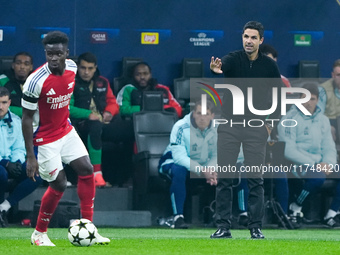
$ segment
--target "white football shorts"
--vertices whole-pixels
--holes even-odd
[[[51,182],[55,180],[62,169],[63,171],[63,163],[68,164],[74,160],[84,156],[89,155],[85,146],[77,133],[73,127],[72,130],[66,135],[60,139],[51,143],[39,146],[38,147],[37,159],[39,166],[39,173],[42,179],[46,180],[47,182]]]

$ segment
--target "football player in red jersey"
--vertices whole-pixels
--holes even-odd
[[[43,41],[47,63],[40,67],[28,77],[24,85],[22,103],[23,111],[22,126],[27,154],[27,175],[35,181],[35,176],[39,175],[48,182],[49,186],[42,198],[36,228],[31,237],[31,244],[41,246],[55,246],[47,236],[47,228],[51,218],[67,186],[66,174],[63,168],[63,163],[70,165],[78,175],[78,185],[77,190],[80,201],[81,213],[82,217],[92,221],[93,217],[93,208],[95,193],[95,188],[93,172],[93,168],[90,162],[87,150],[69,120],[69,105],[74,86],[74,80],[77,70],[76,64],[71,60],[67,59],[69,52],[67,35],[59,31],[48,32]],[[96,243],[110,243],[109,239],[96,234]]]

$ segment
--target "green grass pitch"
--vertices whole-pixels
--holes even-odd
[[[171,254],[179,254],[183,255],[192,254],[259,254],[263,255],[272,254],[311,254],[315,255],[322,254],[340,254],[340,230],[320,229],[286,230],[263,229],[263,233],[267,236],[265,240],[250,240],[249,230],[232,230],[233,239],[213,240],[208,237],[216,230],[215,229],[199,228],[184,230],[180,230],[159,228],[99,228],[101,234],[111,239],[111,244],[103,246],[77,247],[71,245],[67,238],[67,229],[49,229],[49,237],[56,245],[56,247],[39,247],[30,245],[30,238],[33,228],[0,228],[0,254],[12,255],[21,254],[33,255],[37,254],[41,255],[56,254],[60,255],[65,254],[77,254],[81,255],[92,254],[158,254],[162,255]]]

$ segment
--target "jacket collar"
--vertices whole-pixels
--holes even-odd
[[[259,50],[258,49],[258,54],[255,60],[250,60],[247,53],[246,53],[244,49],[243,48],[243,53],[248,60],[252,62],[259,60],[263,58],[263,53]]]
[[[12,117],[10,111],[8,111],[4,117],[3,119],[0,119],[10,127],[13,125],[11,123],[13,122]]]
[[[291,106],[303,117],[301,118],[308,119],[313,119],[318,115],[321,113],[321,109],[317,104],[314,112],[312,115],[306,115],[298,108],[294,105],[295,106]]]

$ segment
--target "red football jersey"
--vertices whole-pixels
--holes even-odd
[[[23,92],[22,107],[31,110],[36,110],[33,121],[34,145],[37,146],[53,142],[61,138],[71,131],[73,128],[69,120],[69,104],[73,92],[75,81],[75,77],[77,70],[76,64],[71,60],[67,59],[64,73],[61,76],[55,75],[49,70],[47,63],[40,67],[29,76],[26,81],[23,88]]]

